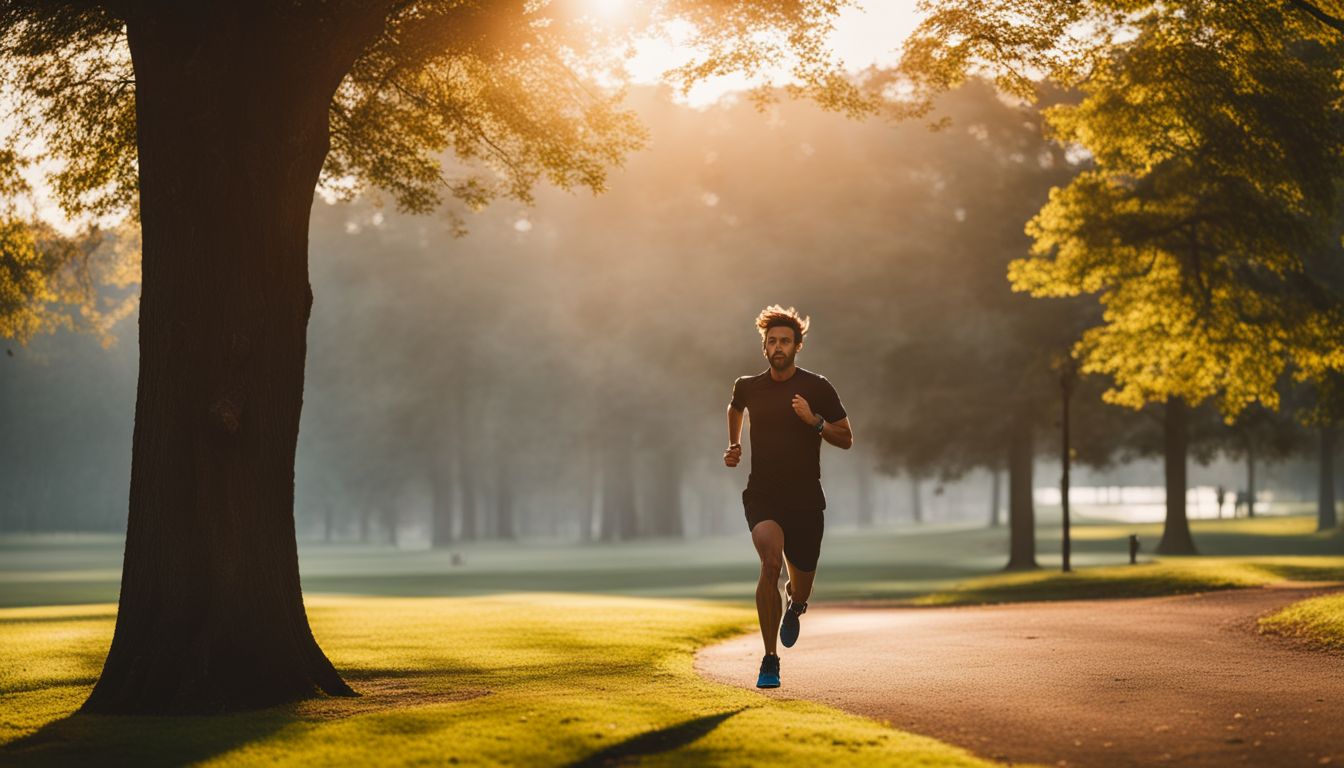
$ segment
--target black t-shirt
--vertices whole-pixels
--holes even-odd
[[[821,488],[819,455],[822,438],[814,427],[804,422],[793,410],[792,399],[796,393],[807,401],[812,411],[829,422],[839,421],[847,415],[835,390],[826,378],[801,368],[796,368],[794,375],[781,383],[772,379],[769,370],[754,376],[740,377],[734,384],[731,407],[749,412],[751,464],[747,493],[759,499],[799,509],[825,509],[825,498]]]

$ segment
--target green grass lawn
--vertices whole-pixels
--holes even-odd
[[[1136,565],[1085,568],[1066,573],[1054,570],[994,574],[962,582],[949,589],[916,598],[912,602],[922,605],[959,605],[1047,600],[1093,599],[1155,596],[1258,586],[1283,581],[1344,581],[1344,557],[1313,556],[1309,557],[1209,558],[1168,558]]]
[[[357,699],[332,699],[228,716],[171,718],[71,715],[91,689],[110,639],[115,608],[111,604],[4,609],[0,615],[0,764],[251,765],[509,764],[518,765],[820,765],[989,766],[957,749],[816,704],[775,700],[700,679],[691,668],[695,648],[753,627],[755,612],[742,606],[715,602],[562,594],[516,594],[459,598],[310,597],[309,613],[316,636],[335,664],[364,696]],[[743,668],[743,677],[752,680],[756,669]]]
[[[1260,621],[1259,625],[1262,631],[1305,639],[1312,645],[1335,651],[1344,651],[1344,594],[1331,594],[1298,602]]]
[[[392,596],[462,596],[551,591],[738,601],[752,601],[758,565],[746,529],[736,535],[690,541],[643,541],[603,544],[540,542],[476,542],[445,550],[406,551],[387,546],[304,544],[299,557],[305,593]],[[826,533],[816,592],[818,601],[880,600],[903,601],[950,590],[972,578],[996,575],[1006,562],[1007,529],[974,526],[925,525],[864,531],[836,528]],[[111,602],[117,600],[123,543],[120,537],[101,535],[0,536],[0,607]],[[1216,558],[1273,558],[1284,575],[1326,579],[1344,555],[1344,533],[1316,534],[1314,516],[1191,521],[1200,553]],[[1080,569],[1127,564],[1127,536],[1137,533],[1142,543],[1141,561],[1150,562],[1162,529],[1159,524],[1094,524],[1083,521],[1073,527],[1073,565]],[[1060,545],[1055,509],[1038,509],[1038,561],[1044,570],[1058,569]],[[1181,589],[1197,588],[1206,575],[1225,585],[1223,575],[1195,568]],[[1298,571],[1287,558],[1303,558]],[[452,554],[459,554],[461,565],[453,565]]]
[[[1063,574],[1058,567],[1027,572],[995,573],[966,580],[913,599],[913,603],[925,605],[952,605],[1047,600],[1139,597],[1257,586],[1282,581],[1344,581],[1344,536],[1341,531],[1316,533],[1313,515],[1191,521],[1192,534],[1203,557],[1140,557],[1140,564],[1089,566],[1074,559],[1075,571]],[[1084,553],[1113,546],[1133,532],[1152,549],[1160,538],[1161,524],[1126,526],[1107,524],[1085,524],[1074,529],[1074,547]]]
[[[772,699],[700,680],[690,666],[695,648],[755,626],[750,603],[757,567],[747,534],[708,540],[575,545],[543,542],[478,543],[448,551],[405,551],[386,546],[304,545],[301,562],[313,629],[331,658],[363,696],[211,718],[115,718],[72,715],[95,681],[110,638],[120,573],[121,539],[108,536],[0,537],[0,653],[0,763],[228,764],[507,763],[524,765],[699,764],[982,765],[962,751],[818,705]],[[1285,580],[1344,580],[1344,533],[1316,534],[1312,516],[1192,521],[1199,558],[1152,558],[1161,526],[1080,522],[1074,529],[1074,574],[1059,574],[1059,532],[1043,509],[1038,534],[1039,572],[1004,574],[1007,529],[949,526],[828,532],[818,582],[817,601],[875,600],[943,604],[1164,594],[1255,585]],[[1302,634],[1325,646],[1341,647],[1343,597],[1301,603],[1266,623],[1266,630]],[[1145,545],[1140,565],[1127,565],[1127,537],[1134,532]]]

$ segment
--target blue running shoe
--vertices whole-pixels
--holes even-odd
[[[780,665],[778,656],[768,654],[763,657],[760,668],[757,684],[757,688],[776,688],[780,687]]]
[[[796,642],[799,636],[800,630],[799,616],[805,612],[807,607],[806,602],[799,604],[790,600],[785,610],[779,633],[779,638],[784,647],[792,647]]]

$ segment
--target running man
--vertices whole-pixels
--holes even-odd
[[[825,499],[820,482],[819,454],[822,440],[846,450],[854,444],[849,421],[837,393],[826,378],[795,366],[795,357],[801,350],[810,322],[794,309],[773,305],[762,311],[756,320],[769,368],[758,375],[737,378],[727,413],[729,445],[723,456],[726,467],[737,467],[742,456],[741,436],[744,410],[750,414],[751,470],[743,498],[746,519],[762,566],[755,598],[765,651],[756,686],[776,689],[780,684],[777,638],[786,648],[794,645],[813,585],[823,535]],[[788,567],[787,604],[782,606],[778,580],[782,565]]]

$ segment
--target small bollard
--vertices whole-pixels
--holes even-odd
[[[1131,534],[1129,537],[1129,560],[1130,564],[1136,564],[1136,557],[1140,547],[1137,535]]]

